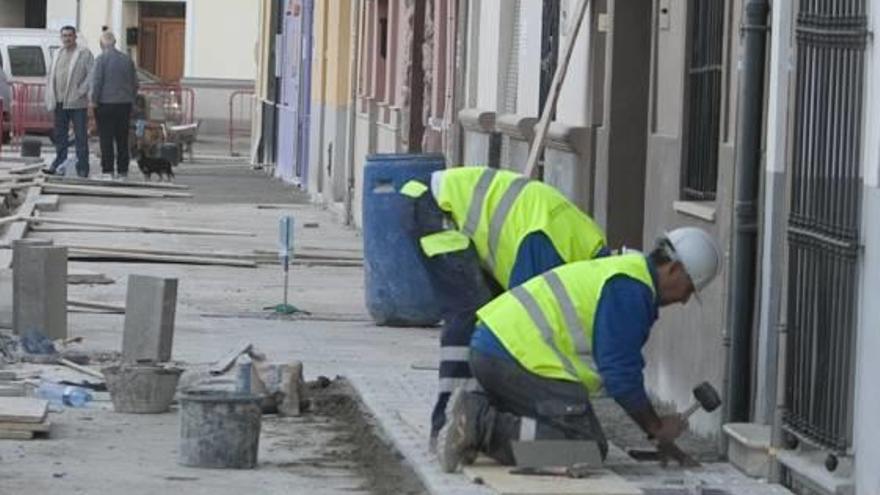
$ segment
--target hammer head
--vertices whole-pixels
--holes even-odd
[[[693,394],[696,400],[706,412],[711,412],[718,408],[721,404],[721,399],[715,388],[709,382],[702,382],[693,389]]]

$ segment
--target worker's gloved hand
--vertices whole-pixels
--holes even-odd
[[[673,442],[661,442],[657,444],[657,448],[661,466],[665,468],[669,465],[669,461],[673,461],[677,462],[679,466],[688,468],[693,467],[698,467],[701,465],[695,459],[683,451]]]
[[[659,426],[649,433],[651,437],[660,443],[671,443],[681,435],[689,427],[687,422],[681,415],[675,414],[674,415],[660,416]]]

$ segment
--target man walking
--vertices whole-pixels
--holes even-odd
[[[608,451],[607,441],[589,399],[603,388],[656,443],[663,461],[674,460],[685,466],[695,462],[675,445],[675,440],[688,426],[679,415],[657,416],[643,385],[644,360],[641,353],[661,306],[687,302],[691,295],[707,286],[717,274],[721,255],[713,239],[702,230],[686,226],[663,235],[649,256],[637,252],[568,264],[550,271],[498,297],[477,312],[479,320],[470,345],[470,365],[484,393],[474,393],[458,389],[451,399],[451,419],[441,438],[440,462],[447,473],[473,461],[481,451],[506,465],[515,464],[512,443],[539,440],[595,440],[604,459]]]
[[[129,141],[129,124],[132,107],[137,95],[138,85],[136,70],[132,59],[116,48],[116,38],[112,32],[105,30],[100,39],[102,54],[97,57],[93,74],[92,89],[92,101],[95,107],[101,150],[102,179],[112,179],[114,174],[114,155],[116,164],[116,177],[123,179],[127,178],[130,160]]]
[[[44,94],[44,100],[47,110],[54,113],[54,129],[56,157],[46,173],[54,174],[60,164],[66,162],[69,145],[69,127],[72,121],[74,129],[77,162],[76,167],[78,176],[89,177],[89,155],[87,130],[90,75],[95,60],[87,47],[77,45],[77,30],[72,26],[66,26],[61,29],[62,48],[57,51],[52,61]]]
[[[468,348],[474,328],[476,310],[502,291],[515,287],[535,276],[565,263],[596,258],[607,254],[604,234],[598,226],[555,188],[539,181],[532,181],[517,172],[470,166],[447,169],[433,173],[430,186],[414,181],[404,184],[401,193],[414,199],[413,232],[425,256],[426,266],[441,309],[444,323],[441,339],[438,397],[432,413],[431,447],[435,446],[438,433],[446,420],[446,408],[451,392],[459,385],[471,389],[475,386],[468,361]],[[444,220],[455,225],[453,230],[444,226]],[[485,279],[483,269],[490,274]]]

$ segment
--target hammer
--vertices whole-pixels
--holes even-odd
[[[715,388],[708,382],[702,382],[693,389],[693,394],[696,401],[681,413],[682,420],[686,420],[695,412],[701,408],[707,412],[712,412],[718,408],[721,404],[721,400],[719,395]]]
[[[712,412],[718,408],[721,404],[721,400],[719,395],[715,388],[708,382],[702,382],[693,389],[693,394],[696,401],[681,413],[682,420],[685,421],[694,413],[701,408],[707,412]],[[627,454],[635,459],[639,461],[655,461],[659,459],[659,453],[655,450],[631,449],[627,449]]]

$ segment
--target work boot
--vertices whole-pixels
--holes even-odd
[[[479,454],[482,443],[481,424],[481,417],[489,406],[488,401],[484,395],[465,391],[462,387],[454,391],[450,401],[450,417],[440,433],[438,443],[438,456],[442,469],[448,473],[454,472],[462,465],[473,464]]]

